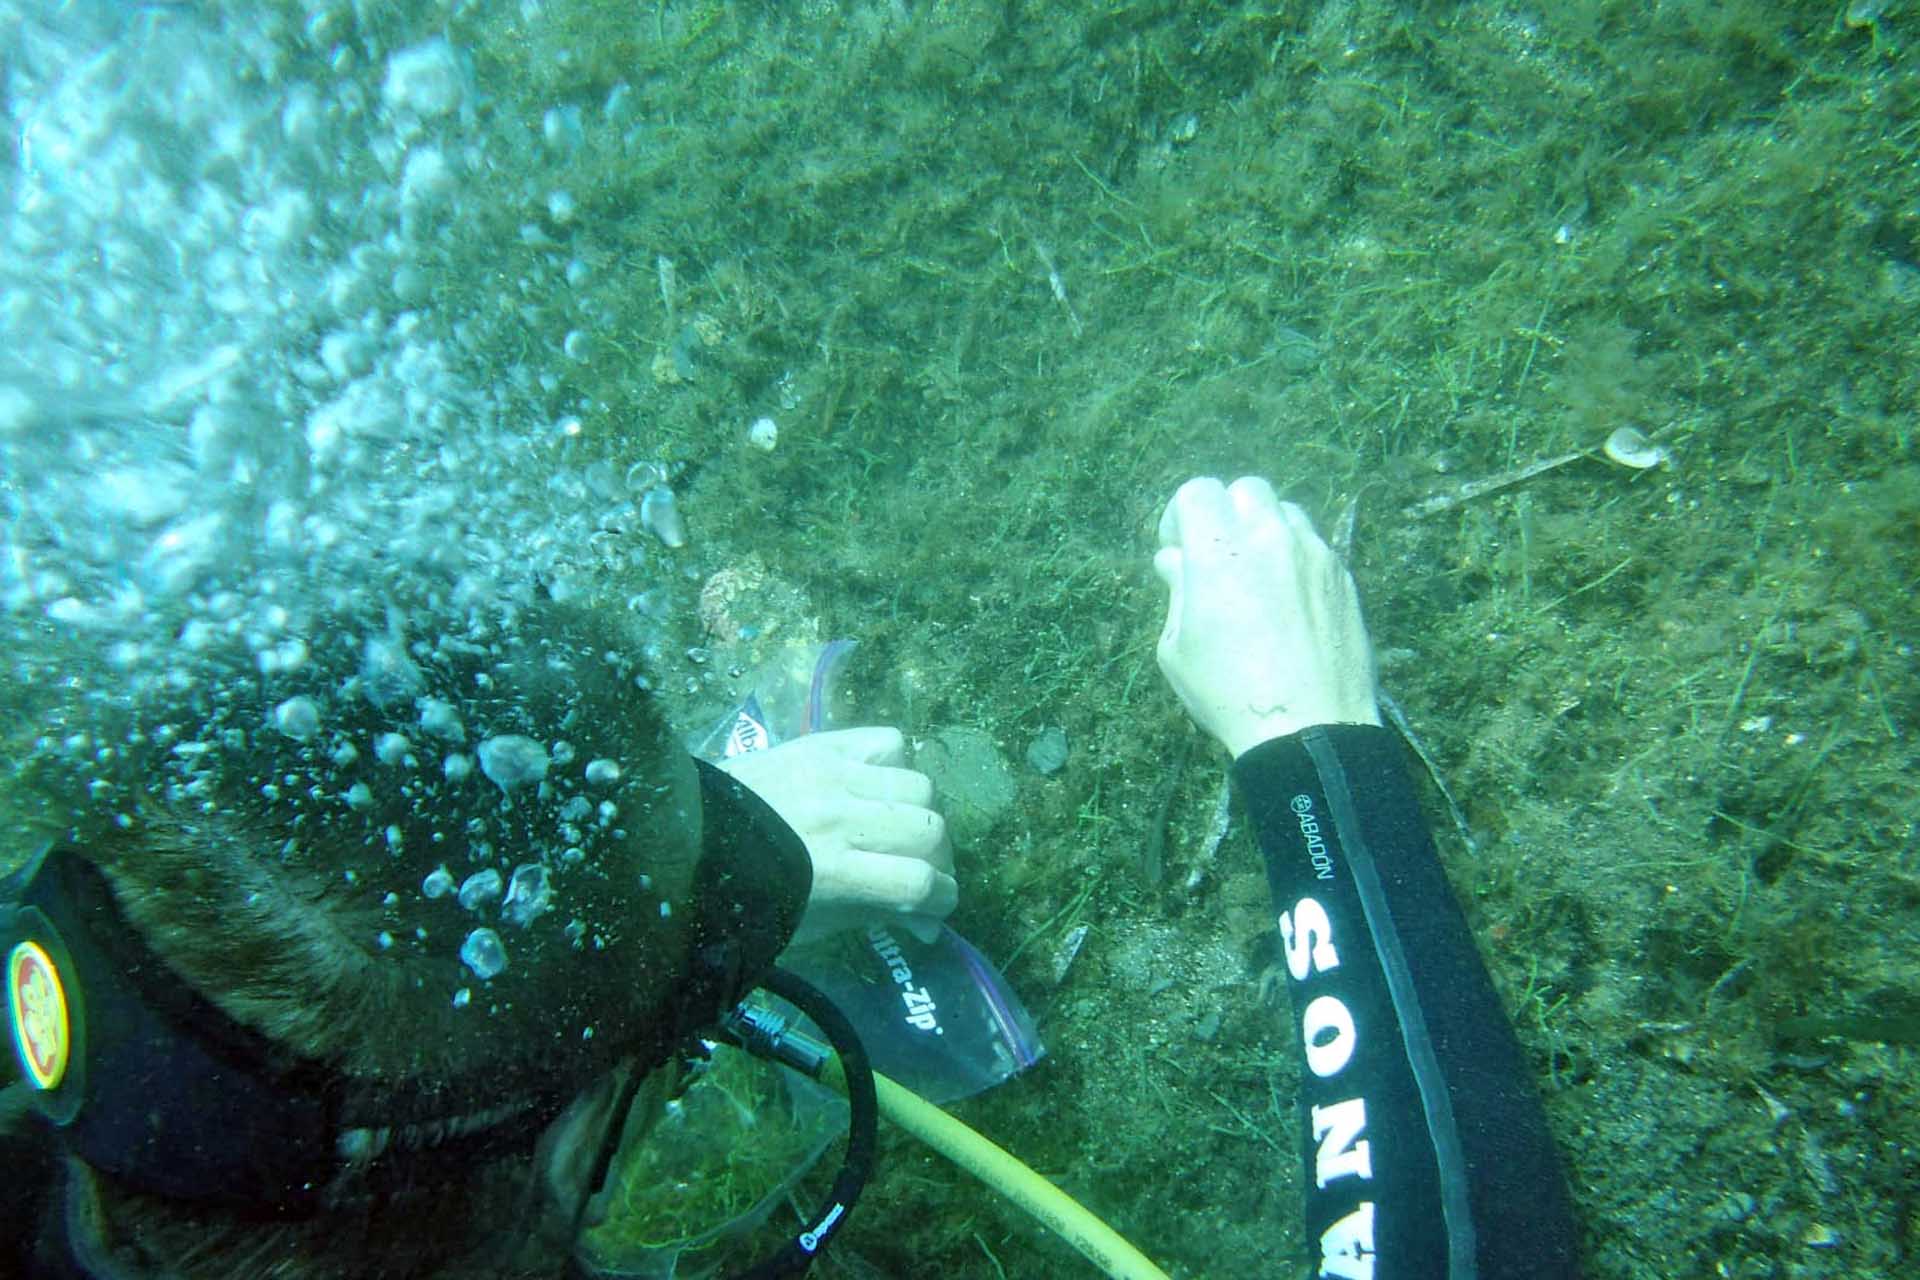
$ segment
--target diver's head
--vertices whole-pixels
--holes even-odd
[[[150,1045],[119,1046],[124,1059],[163,1073],[206,1055],[235,1072],[232,1095],[261,1092],[250,1113],[158,1116],[159,1137],[126,1147],[114,1109],[141,1102],[84,1075],[49,1114],[79,1139],[76,1153],[163,1220],[174,1202],[320,1216],[351,1206],[407,1226],[410,1247],[431,1253],[434,1221],[456,1238],[472,1224],[441,1203],[459,1181],[509,1156],[524,1164],[540,1127],[616,1062],[648,1070],[734,1002],[790,935],[807,890],[804,853],[714,775],[703,779],[666,727],[638,669],[588,617],[554,606],[496,634],[447,636],[389,618],[363,631],[311,636],[298,666],[225,682],[199,681],[129,719],[101,774],[102,743],[85,744],[89,772],[67,798],[74,820],[53,844],[42,923],[66,944],[82,1003],[130,999],[156,1016]],[[298,1134],[276,1160],[224,1162],[201,1151],[208,1142],[253,1144],[288,1122]],[[86,1108],[107,1114],[90,1131]]]
[[[478,1062],[600,1055],[658,1012],[686,968],[701,820],[695,772],[636,679],[639,670],[582,623],[555,609],[485,642],[411,633],[403,624],[307,641],[314,651],[299,670],[260,679],[251,698],[213,690],[178,721],[146,725],[153,778],[125,830],[99,829],[83,851],[107,873],[127,916],[166,961],[213,1000],[299,1055],[334,1062],[356,1074],[397,1079],[462,1073]]]

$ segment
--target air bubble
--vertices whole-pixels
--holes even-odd
[[[551,107],[544,115],[542,125],[543,137],[547,144],[556,149],[570,149],[579,145],[583,139],[582,114],[579,106]]]
[[[422,117],[445,115],[460,105],[464,89],[460,67],[452,46],[443,39],[436,39],[395,53],[388,62],[382,97],[390,108],[410,111]]]
[[[482,980],[489,980],[507,968],[507,955],[499,935],[492,929],[483,927],[474,930],[467,936],[460,950],[460,959]]]
[[[461,906],[470,911],[477,910],[500,897],[503,889],[503,880],[498,870],[489,868],[469,876],[461,885],[458,894],[458,900]]]
[[[274,710],[274,726],[283,734],[298,741],[307,741],[318,731],[320,719],[317,704],[309,697],[299,696],[282,701]]]
[[[422,729],[433,736],[454,742],[462,742],[465,738],[465,728],[457,709],[450,703],[440,699],[423,698],[418,701],[419,722]]]
[[[502,908],[502,918],[518,926],[523,927],[552,907],[551,877],[547,868],[539,864],[525,864],[515,869]]]
[[[478,749],[480,767],[488,778],[506,792],[529,783],[544,780],[549,764],[548,752],[541,743],[523,735],[500,735],[483,740]]]

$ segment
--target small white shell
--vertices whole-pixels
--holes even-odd
[[[1637,429],[1627,426],[1617,429],[1609,435],[1603,446],[1604,455],[1614,463],[1635,469],[1644,470],[1669,462],[1670,454],[1666,448],[1649,440]]]
[[[652,532],[669,548],[682,547],[687,542],[685,526],[672,490],[664,484],[657,484],[646,491],[641,504],[641,519],[644,526]]]
[[[778,425],[772,418],[764,416],[755,420],[748,429],[747,440],[754,447],[762,451],[771,451],[776,447],[778,438]]]
[[[1050,968],[1052,981],[1057,986],[1065,979],[1089,932],[1089,926],[1081,924],[1070,930],[1057,945],[1051,958]]]

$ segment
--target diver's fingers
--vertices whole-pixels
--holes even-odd
[[[854,765],[848,777],[848,789],[854,795],[864,799],[927,808],[932,806],[934,795],[933,783],[925,774],[909,768],[880,765]]]
[[[899,729],[891,726],[874,725],[827,731],[792,740],[797,743],[808,743],[855,761],[879,765],[905,765],[905,740]]]
[[[1153,569],[1177,600],[1184,558],[1182,552],[1176,547],[1166,547],[1156,552],[1153,561]]]
[[[1185,562],[1183,553],[1177,548],[1170,547],[1161,549],[1154,557],[1154,569],[1169,589],[1169,600],[1160,640],[1162,650],[1170,649],[1178,640],[1183,617],[1185,582]]]
[[[923,945],[931,945],[938,939],[942,926],[941,919],[931,916],[908,913],[904,913],[894,922],[904,929]]]
[[[1282,503],[1269,481],[1260,476],[1241,476],[1227,486],[1226,497],[1242,527],[1249,527],[1263,521],[1281,519],[1283,508],[1294,504]]]
[[[856,849],[816,864],[813,894],[815,900],[842,906],[873,907],[945,918],[958,904],[958,886],[954,876],[918,859],[870,852]]]
[[[849,848],[924,860],[945,871],[952,871],[953,856],[945,819],[937,812],[922,806],[871,801],[858,803],[845,814],[841,823],[841,837]]]
[[[1175,492],[1163,513],[1159,528],[1161,546],[1190,550],[1224,541],[1233,510],[1226,488],[1218,478],[1202,476],[1188,480]]]

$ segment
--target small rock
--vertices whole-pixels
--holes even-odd
[[[932,780],[941,799],[954,845],[962,847],[987,834],[1017,800],[1017,787],[1013,774],[990,735],[976,729],[953,727],[939,731],[916,751],[913,765]]]
[[[1066,764],[1070,754],[1069,742],[1063,729],[1057,726],[1049,726],[1041,731],[1027,748],[1026,759],[1030,766],[1042,775],[1051,776],[1059,772]]]

